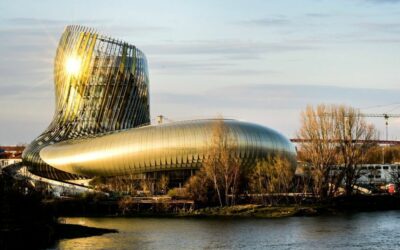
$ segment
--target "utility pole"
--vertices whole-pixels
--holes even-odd
[[[383,114],[385,120],[386,132],[386,141],[388,141],[388,125],[389,115],[387,114]]]

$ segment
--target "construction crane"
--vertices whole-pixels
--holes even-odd
[[[361,116],[366,117],[380,117],[384,118],[385,122],[386,134],[386,141],[388,141],[388,132],[389,118],[399,118],[400,116],[400,114],[391,114],[385,113],[379,114],[375,114],[361,113]]]

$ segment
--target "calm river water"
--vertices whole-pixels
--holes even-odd
[[[171,218],[66,218],[67,223],[71,223],[97,227],[118,229],[120,233],[108,234],[92,237],[62,240],[51,249],[400,249],[400,211],[387,211],[383,212],[371,212],[330,216],[308,217],[296,217],[277,219],[217,219]]]

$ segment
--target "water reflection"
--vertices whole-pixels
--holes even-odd
[[[84,238],[61,240],[55,248],[60,249],[263,249],[267,248],[282,249],[392,249],[397,247],[400,230],[400,211],[390,211],[388,212],[375,212],[346,215],[311,217],[298,217],[278,219],[189,219],[147,218],[67,218],[66,222],[95,227],[110,228],[118,229],[120,233]]]

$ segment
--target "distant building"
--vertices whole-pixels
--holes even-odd
[[[0,159],[6,159],[21,158],[22,156],[22,152],[24,151],[25,147],[26,146],[0,146]]]
[[[357,179],[355,183],[362,184],[368,184],[383,185],[393,183],[400,183],[400,163],[395,163],[393,164],[361,164],[356,166]],[[308,171],[313,169],[309,164],[303,163],[298,163],[296,170],[295,175],[300,176],[307,176],[311,173]],[[331,176],[337,175],[343,166],[339,165],[331,166]]]
[[[400,164],[363,164],[358,166],[356,172],[358,173],[357,184],[381,184],[398,183],[400,180]],[[340,168],[340,166],[333,166],[332,172],[338,171]]]
[[[4,168],[10,165],[21,162],[22,161],[21,156],[23,151],[25,147],[23,146],[0,146],[0,173],[2,172],[3,168]]]

